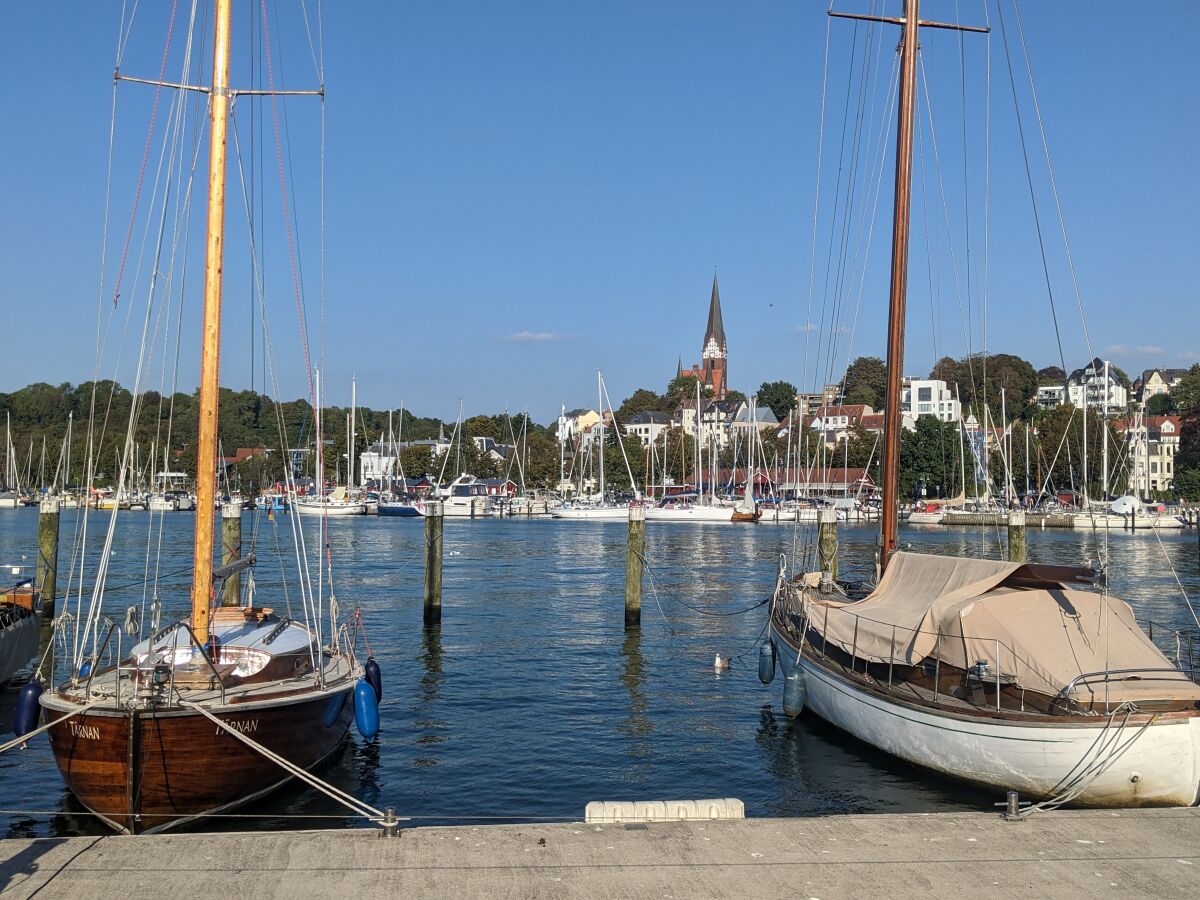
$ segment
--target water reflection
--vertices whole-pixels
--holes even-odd
[[[639,628],[631,628],[626,630],[621,652],[623,663],[620,679],[628,694],[628,712],[617,731],[624,736],[625,751],[629,758],[625,780],[633,784],[645,779],[647,764],[653,754],[653,746],[649,738],[655,732],[654,724],[649,714],[649,706],[644,690],[644,662],[641,650],[641,632]]]
[[[989,810],[995,800],[882,755],[807,716],[793,722],[780,715],[781,677],[765,688],[757,680],[752,660],[766,610],[730,616],[767,596],[774,582],[779,552],[790,552],[795,531],[787,526],[653,526],[647,529],[648,571],[640,630],[623,630],[623,597],[626,530],[623,524],[526,520],[446,522],[442,626],[426,630],[422,624],[422,522],[364,517],[329,522],[328,537],[341,609],[361,608],[384,683],[380,738],[366,743],[352,730],[345,751],[324,769],[321,777],[380,808],[389,805],[423,823],[494,817],[579,819],[589,799],[738,796],[750,815],[800,815],[836,811],[930,811],[944,808]],[[1167,562],[1191,592],[1200,587],[1195,534],[1085,534],[1048,530],[1028,533],[1030,560],[1085,565],[1106,552],[1112,593],[1129,601],[1139,617],[1180,628],[1192,622]],[[0,790],[9,809],[58,811],[52,814],[0,816],[0,835],[103,833],[64,789],[45,739],[34,739],[28,751],[0,756]],[[315,791],[292,786],[247,810],[275,827],[356,826],[341,807]],[[165,516],[161,571],[173,574],[160,585],[165,621],[187,608],[186,569],[193,517],[186,513]],[[996,529],[904,529],[900,539],[912,550],[1003,559],[1005,536]],[[264,604],[296,593],[291,561],[279,567],[272,545],[290,541],[290,523],[281,517],[258,532],[257,598]],[[114,538],[111,584],[141,584],[150,517],[124,515]],[[37,514],[18,510],[0,514],[0,561],[17,559],[35,546]],[[875,529],[846,526],[841,533],[843,572],[869,574],[874,568]],[[749,652],[747,664],[716,676],[711,663],[718,650],[726,658]],[[64,511],[62,559],[70,559],[74,511]],[[115,609],[141,598],[140,585],[114,595]],[[265,827],[260,819],[230,819],[221,828]],[[3,728],[11,724],[11,691],[0,700]],[[303,519],[315,563],[317,522]],[[328,819],[288,819],[293,815],[335,816]]]

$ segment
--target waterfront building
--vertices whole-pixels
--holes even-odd
[[[1037,390],[1037,402],[1041,408],[1052,409],[1066,402],[1078,408],[1086,407],[1105,416],[1123,413],[1128,405],[1129,393],[1116,374],[1110,362],[1095,358],[1085,366],[1075,370],[1067,377],[1065,385],[1042,385]]]
[[[1151,397],[1170,393],[1182,380],[1189,370],[1182,368],[1147,369],[1133,385],[1133,391],[1139,402],[1145,402]]]
[[[825,384],[821,392],[801,393],[796,394],[797,408],[805,416],[815,416],[822,407],[827,407],[841,405],[843,400],[841,384]]]
[[[1113,423],[1115,430],[1125,438],[1129,464],[1130,492],[1139,497],[1150,498],[1156,493],[1165,493],[1171,490],[1174,477],[1174,460],[1180,445],[1181,420],[1178,416],[1170,415],[1155,416],[1141,416],[1131,420],[1119,420]]]
[[[671,427],[671,417],[668,413],[655,411],[642,411],[633,415],[623,427],[626,434],[636,436],[643,446],[649,446],[657,441],[658,437],[665,431]]]
[[[961,410],[959,401],[948,387],[945,381],[939,380],[904,377],[902,387],[901,410],[915,419],[927,416],[933,416],[944,422],[958,422],[961,417]]]

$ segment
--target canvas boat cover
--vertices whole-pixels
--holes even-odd
[[[1101,594],[1067,587],[1082,570],[905,552],[895,552],[877,588],[867,597],[854,603],[830,603],[812,611],[812,626],[831,643],[864,660],[913,666],[930,657],[963,669],[986,659],[989,670],[1030,690],[1054,696],[1080,674],[1110,670],[1172,668],[1172,664],[1138,626],[1127,602]],[[1160,699],[1200,701],[1200,687],[1183,674],[1148,674],[1109,681],[1109,701]],[[1073,691],[1076,700],[1104,699],[1105,683],[1097,679]]]

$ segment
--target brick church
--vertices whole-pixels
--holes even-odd
[[[677,369],[677,376],[689,376],[699,378],[702,383],[712,388],[715,400],[724,400],[728,389],[728,349],[723,324],[717,276],[714,274],[707,326],[703,341],[701,363],[688,369],[683,369],[681,359]]]

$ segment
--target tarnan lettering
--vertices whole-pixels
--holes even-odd
[[[73,736],[93,740],[99,740],[100,736],[99,728],[95,725],[81,724],[77,722],[71,722],[70,725]]]

